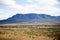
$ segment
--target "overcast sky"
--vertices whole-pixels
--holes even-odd
[[[18,13],[24,13],[22,14],[31,13],[44,14],[53,15],[51,16],[56,16],[60,15],[60,0],[0,0],[0,20],[5,19],[14,15]]]

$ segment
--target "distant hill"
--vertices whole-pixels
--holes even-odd
[[[52,16],[44,14],[36,14],[30,13],[32,14],[17,14],[5,20],[0,20],[0,24],[9,23],[60,23],[60,16]]]

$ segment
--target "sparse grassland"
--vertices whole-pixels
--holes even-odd
[[[0,40],[59,40],[60,38],[60,25],[17,25],[13,26],[9,25],[11,26],[0,26]]]

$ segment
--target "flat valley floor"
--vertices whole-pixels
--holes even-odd
[[[17,25],[11,26],[13,25],[7,25],[9,26],[6,25],[2,26],[4,25],[0,25],[0,40],[60,40],[60,25]]]

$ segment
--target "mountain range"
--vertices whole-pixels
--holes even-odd
[[[32,14],[17,14],[9,18],[4,20],[0,20],[0,24],[11,23],[60,23],[60,16],[54,16],[43,14],[36,14],[30,13]]]

